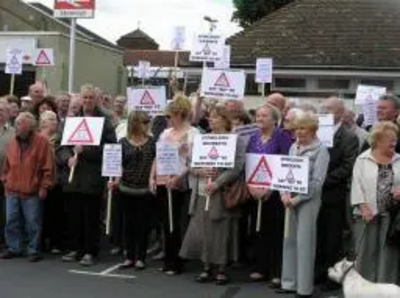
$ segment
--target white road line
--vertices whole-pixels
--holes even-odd
[[[135,279],[136,277],[137,276],[129,275],[111,274],[107,274],[92,272],[83,271],[75,270],[69,270],[70,273],[93,276],[104,277],[116,278],[125,279]]]
[[[102,275],[107,275],[112,272],[116,270],[120,267],[120,264],[118,264],[116,265],[111,267],[99,273]]]

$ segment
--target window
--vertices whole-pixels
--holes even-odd
[[[365,80],[361,80],[360,84],[374,86],[386,87],[389,90],[393,90],[394,88],[394,81],[392,80],[388,80],[370,79],[363,79]]]
[[[300,88],[306,88],[306,79],[300,78],[275,78],[274,83],[274,87],[277,88],[293,88],[291,89]]]
[[[318,89],[332,90],[345,89],[345,90],[349,89],[350,84],[350,80],[344,79],[319,79],[318,82]]]

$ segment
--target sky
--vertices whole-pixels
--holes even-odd
[[[96,4],[97,8],[95,18],[87,20],[78,20],[79,24],[91,30],[102,37],[114,42],[121,36],[130,32],[138,28],[150,35],[156,42],[160,44],[160,49],[166,50],[171,48],[171,43],[175,26],[185,26],[186,30],[186,38],[185,49],[190,50],[193,38],[196,33],[204,33],[208,31],[208,24],[203,20],[204,16],[209,16],[214,19],[218,20],[216,32],[228,37],[240,30],[237,24],[231,22],[231,18],[233,10],[232,0],[97,0]],[[25,2],[39,2],[53,8],[54,0],[29,0]]]

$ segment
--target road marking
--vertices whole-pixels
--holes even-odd
[[[69,270],[70,273],[93,276],[104,277],[116,278],[123,279],[136,279],[136,276],[131,275],[113,274],[106,274],[102,273],[105,271],[99,273],[93,272],[84,271],[76,270]]]
[[[101,272],[100,273],[100,274],[105,275],[107,275],[116,270],[120,268],[120,264],[118,264],[116,265],[111,267]]]

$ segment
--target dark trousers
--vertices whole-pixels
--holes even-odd
[[[328,269],[341,259],[343,251],[343,231],[346,219],[345,206],[345,202],[343,199],[343,204],[322,204],[319,215],[317,226],[317,246],[316,269],[316,278],[322,281],[326,279]]]
[[[123,209],[123,216],[125,219],[125,224],[124,228],[125,232],[125,242],[127,253],[127,259],[133,261],[138,260],[145,261],[148,241],[151,225],[151,211],[152,196],[150,193],[146,195],[137,195],[124,194],[118,191],[117,191],[115,196],[120,198]]]
[[[125,224],[126,226],[125,219],[124,205],[123,199],[118,190],[116,190],[113,194],[111,214],[111,234],[110,241],[113,246],[121,248],[124,247],[124,236],[125,235],[124,228]]]
[[[68,193],[67,205],[69,230],[70,239],[69,244],[69,249],[72,251],[77,251],[79,255],[90,254],[94,256],[98,256],[100,238],[101,204],[102,203],[101,196],[76,193]]]
[[[65,245],[64,241],[66,234],[65,232],[66,228],[66,221],[67,221],[65,209],[65,196],[62,190],[62,185],[56,185],[48,194],[48,196],[44,202],[43,229],[43,237],[44,249],[51,249],[55,248],[59,249],[63,249]]]
[[[6,203],[4,186],[2,182],[0,182],[0,230],[3,231],[4,231],[6,220]],[[4,239],[4,234],[2,233],[0,233],[0,245],[4,244],[5,240]]]
[[[262,208],[261,227],[260,232],[254,232],[254,249],[255,265],[252,271],[262,274],[269,279],[276,278],[280,278],[281,274],[282,264],[283,238],[284,230],[284,208],[278,193],[274,192],[268,200],[264,202]],[[256,231],[257,213],[257,208],[258,202],[254,202],[251,213],[252,225],[252,230]]]
[[[183,229],[186,225],[183,219],[185,200],[188,200],[188,192],[176,191],[172,191],[172,199],[173,221],[174,228],[173,232],[170,232],[169,222],[168,199],[167,189],[164,187],[157,187],[157,197],[161,202],[161,216],[165,242],[164,247],[165,256],[164,261],[164,267],[169,270],[181,271],[182,267],[182,261],[179,256],[182,240]]]

